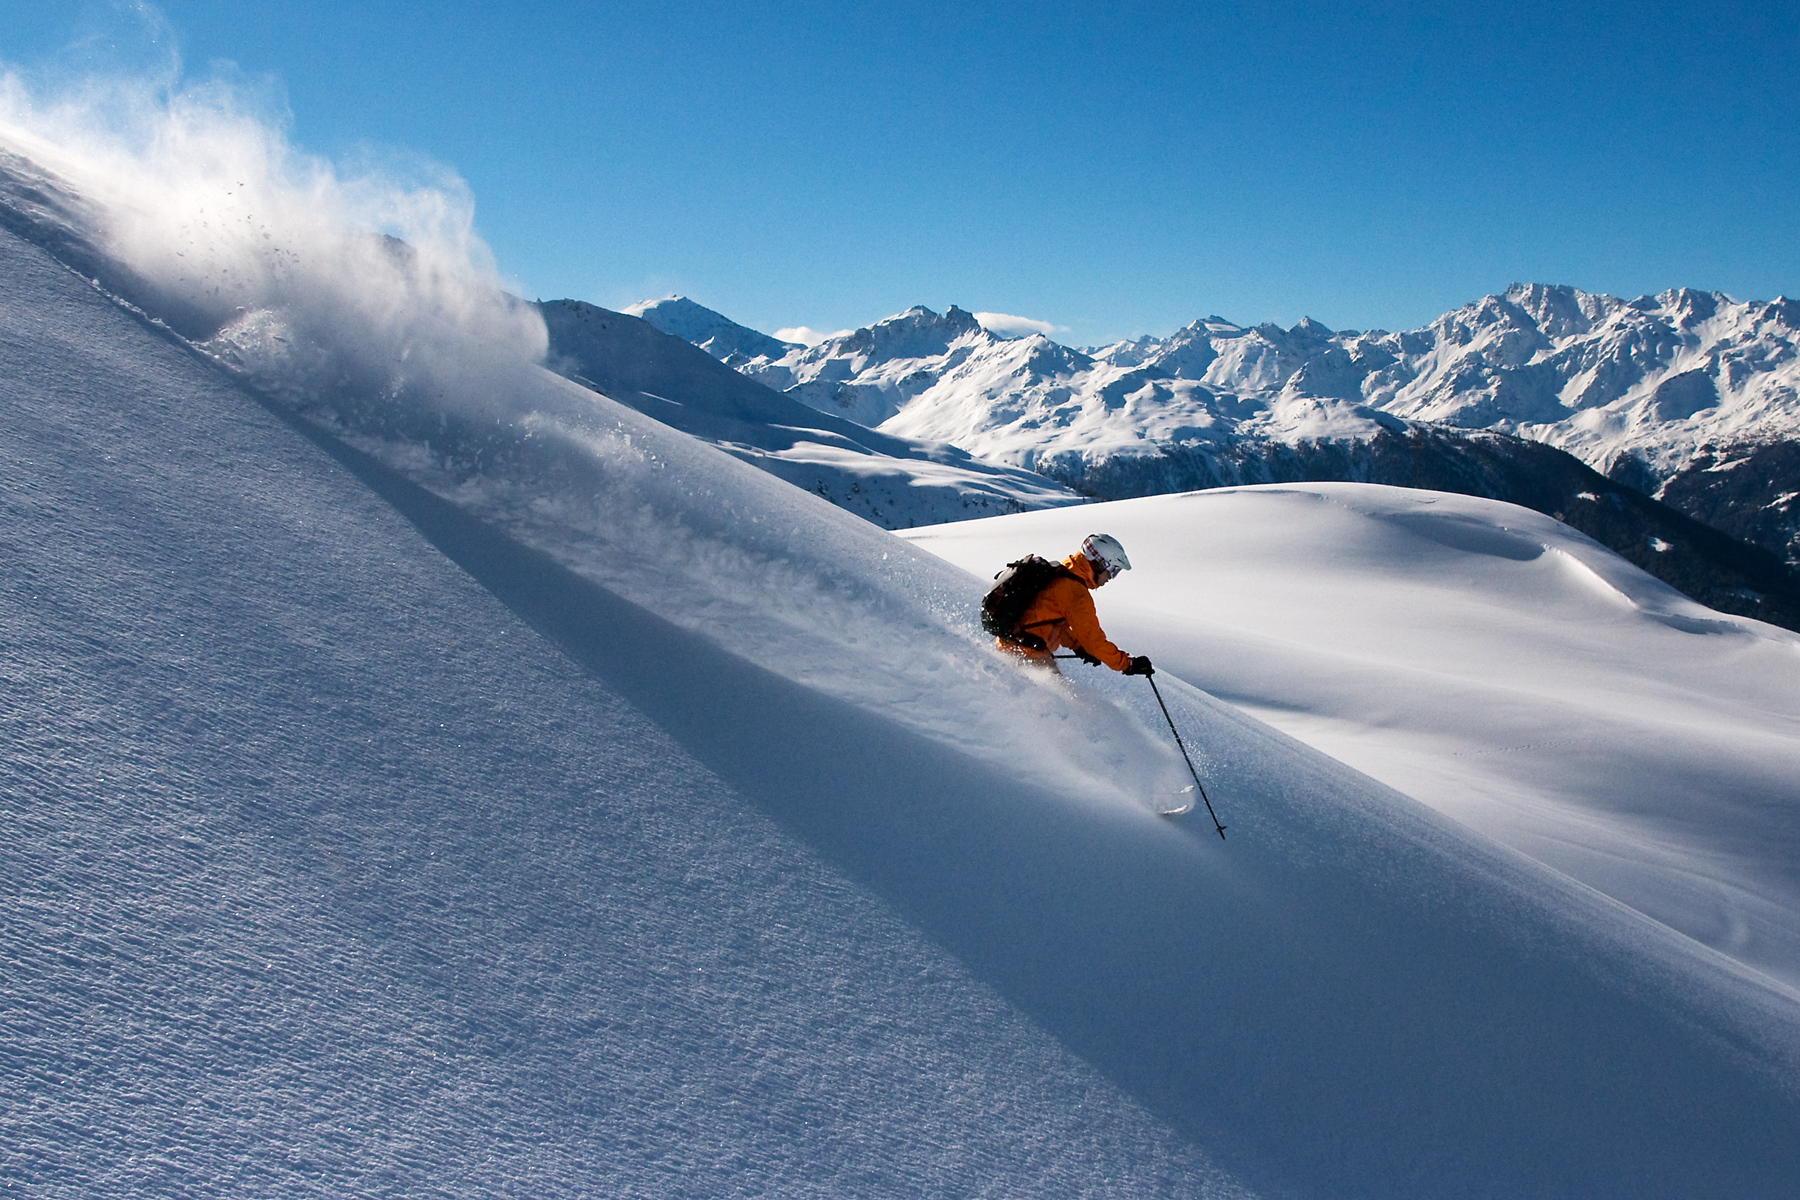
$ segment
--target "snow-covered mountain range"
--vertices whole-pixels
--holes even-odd
[[[573,300],[540,303],[549,341],[548,362],[559,372],[671,426],[707,440],[747,462],[887,529],[1080,503],[1085,499],[1064,485],[1025,469],[979,459],[952,445],[881,432],[807,406],[744,377],[703,352],[746,341],[702,319],[676,322],[701,339],[701,349],[636,317]]]
[[[809,368],[831,368],[782,394],[726,366],[734,362],[778,384],[782,376],[733,350],[719,359],[642,319],[567,300],[540,304],[549,332],[549,360],[556,369],[891,530],[1080,502],[1084,496],[1033,471],[973,456],[945,442],[924,441],[886,432],[904,418],[895,417],[880,431],[799,402],[818,382],[846,369],[844,355],[811,358]],[[1800,585],[1777,559],[1602,476],[1558,448],[1508,435],[1383,416],[1371,436],[1353,414],[1334,433],[1313,426],[1313,437],[1265,438],[1242,435],[1204,456],[1165,446],[1160,453],[1057,460],[1056,465],[1091,496],[1179,492],[1211,480],[1226,461],[1240,476],[1267,481],[1342,479],[1457,491],[1526,505],[1566,522],[1707,605],[1800,629]],[[869,421],[894,407],[882,387],[905,389],[882,373],[882,363],[912,368],[918,354],[936,349],[978,357],[994,341],[970,315],[954,309],[944,319],[919,310],[839,342],[858,347],[865,385],[840,389],[839,397],[859,396]],[[635,306],[675,330],[688,330],[714,348],[751,343],[751,331],[732,334],[724,317],[681,299]],[[1028,342],[999,343],[1002,349],[1042,350]]]
[[[1280,449],[1323,443],[1360,443],[1421,424],[1512,434],[1564,448],[1600,472],[1700,515],[1696,491],[1711,496],[1707,521],[1790,560],[1800,551],[1800,479],[1768,457],[1767,447],[1800,438],[1800,307],[1787,300],[1748,302],[1685,289],[1629,301],[1563,287],[1517,285],[1408,332],[1332,330],[1308,319],[1289,329],[1206,317],[1172,334],[1077,351],[1041,336],[999,338],[954,305],[944,315],[919,307],[818,345],[731,359],[737,369],[815,407],[896,434],[948,442],[988,460],[1023,466],[1106,499],[1281,478]],[[693,323],[689,301],[663,301],[638,307],[646,320],[674,330]],[[1759,451],[1765,458],[1721,492],[1720,481]],[[717,345],[748,344],[712,333]]]

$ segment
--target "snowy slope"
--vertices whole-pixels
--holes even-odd
[[[1530,510],[1464,496],[1347,483],[1222,490],[1114,503],[1064,514],[961,524],[907,535],[973,572],[1029,552],[1073,546],[1092,526],[1119,535],[1132,554],[1135,570],[1102,593],[1107,626],[1123,644],[1344,762],[1798,990],[1800,978],[1800,635],[1702,608],[1563,525]]]
[[[0,236],[6,528],[5,822],[0,1177],[24,1195],[722,1195],[754,1187],[785,1195],[977,1193],[991,1180],[1042,1193],[1207,1195],[1206,1159],[1038,1028],[831,859],[829,793],[854,777],[836,769],[814,778],[769,738],[858,735],[874,763],[892,765],[905,745],[600,591],[573,597],[568,576],[466,541],[469,529],[415,494],[404,517],[300,433],[66,273]],[[448,560],[408,519],[530,593],[506,597]],[[557,648],[558,619],[607,632],[585,658]],[[953,757],[931,761],[938,779],[957,781]]]
[[[1782,1196],[1800,1168],[1800,1011],[1754,973],[1457,826],[1165,673],[1173,715],[1199,744],[1232,838],[1151,816],[1140,803],[1174,762],[1141,686],[1118,677],[1035,680],[985,652],[973,624],[979,580],[709,446],[533,366],[533,327],[440,243],[404,255],[368,238],[308,239],[280,226],[295,272],[256,279],[257,247],[187,231],[181,274],[117,236],[106,201],[77,202],[7,214],[67,260],[115,259],[136,303],[186,297],[188,342],[7,234],[0,379],[12,577],[5,614],[6,832],[4,1178],[50,1194],[862,1195]],[[385,323],[337,314],[349,282],[403,298]],[[139,178],[140,213],[186,213]]]

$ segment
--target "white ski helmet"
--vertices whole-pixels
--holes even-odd
[[[1110,577],[1130,569],[1131,564],[1121,544],[1109,534],[1093,534],[1084,539],[1081,545],[1081,553],[1093,564],[1105,570]]]

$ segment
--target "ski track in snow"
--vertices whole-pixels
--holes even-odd
[[[0,234],[6,528],[5,827],[0,1178],[49,1194],[893,1195],[1783,1196],[1800,1173],[1799,1019],[1792,997],[1744,968],[1457,825],[1164,672],[1165,690],[1231,833],[1155,818],[1131,800],[1172,763],[1133,681],[1097,675],[1048,689],[986,655],[969,616],[981,582],[701,444],[544,374],[495,366],[501,409],[421,390],[316,392],[255,331],[308,329],[302,312],[207,344],[264,390],[255,393],[9,234]]]

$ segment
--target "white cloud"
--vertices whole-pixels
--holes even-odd
[[[848,329],[831,332],[822,332],[803,325],[775,330],[772,336],[781,341],[812,347],[832,338],[843,336],[853,331]]]
[[[1009,314],[988,312],[977,312],[973,315],[980,325],[989,332],[1004,338],[1024,337],[1034,333],[1048,335],[1058,332],[1067,332],[1069,327],[1055,325],[1049,322]]]

